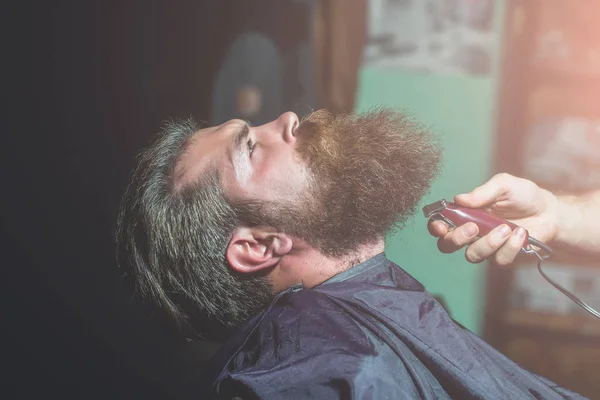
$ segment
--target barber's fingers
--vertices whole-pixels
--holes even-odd
[[[465,256],[468,261],[472,263],[478,263],[493,256],[498,264],[506,265],[512,262],[518,253],[524,241],[524,232],[521,228],[512,232],[508,225],[503,224],[495,228],[488,234],[468,246],[465,252]]]
[[[454,200],[459,205],[471,208],[480,208],[491,204],[496,201],[510,190],[512,181],[513,182],[519,178],[517,178],[505,173],[501,173],[494,176],[488,181],[475,189],[469,193],[456,195]]]
[[[430,234],[435,237],[442,237],[446,235],[449,231],[449,228],[447,224],[441,221],[437,220],[429,220],[427,227]]]
[[[513,262],[516,257],[521,249],[524,243],[525,235],[525,228],[520,227],[514,230],[509,238],[496,253],[495,258],[496,263],[500,265],[507,265]]]
[[[478,231],[478,227],[475,223],[469,222],[454,229],[438,239],[438,249],[443,253],[450,253],[455,251],[474,241],[477,237]]]

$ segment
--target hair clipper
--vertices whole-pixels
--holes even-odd
[[[423,207],[424,216],[430,219],[443,221],[453,228],[460,226],[468,222],[473,222],[479,227],[479,236],[485,236],[496,227],[503,224],[508,225],[513,231],[519,226],[509,221],[491,215],[481,209],[477,209],[462,207],[443,199]],[[520,254],[529,254],[536,255],[539,259],[544,259],[548,258],[552,250],[547,246],[534,238],[530,237],[528,231],[525,229],[525,238],[523,247],[521,249]],[[539,250],[534,249],[532,246],[536,246]],[[543,255],[539,253],[542,251]]]

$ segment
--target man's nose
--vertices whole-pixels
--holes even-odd
[[[291,112],[286,112],[280,116],[277,120],[278,125],[281,127],[284,141],[289,144],[295,143],[296,139],[296,131],[298,127],[299,123],[298,117],[295,113]]]

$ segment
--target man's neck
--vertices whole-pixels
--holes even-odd
[[[273,284],[276,292],[283,290],[294,284],[301,283],[306,287],[310,288],[316,286],[338,274],[379,254],[384,251],[384,240],[380,239],[373,243],[361,246],[356,251],[342,257],[338,257],[334,258],[326,256],[314,248],[303,243],[296,243],[295,250],[283,258],[275,269],[269,274]]]

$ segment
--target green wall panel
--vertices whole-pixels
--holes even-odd
[[[423,200],[422,205],[444,198],[451,200],[455,194],[470,190],[490,177],[492,171],[497,95],[497,67],[493,74],[485,77],[440,75],[376,69],[366,67],[361,71],[357,107],[358,111],[364,111],[374,107],[387,106],[402,109],[411,114],[437,134],[444,148],[444,168],[438,180],[434,183],[430,194]],[[476,333],[480,333],[484,303],[484,271],[481,265],[472,265],[467,262],[462,251],[449,255],[439,253],[434,239],[428,234],[425,219],[420,212],[401,231],[388,237],[386,241],[386,253],[389,258],[400,265],[425,285],[430,293],[443,297],[453,318]],[[500,26],[501,17],[497,11],[496,23]]]

